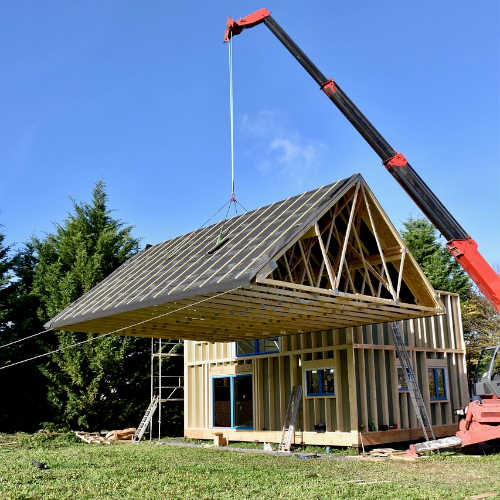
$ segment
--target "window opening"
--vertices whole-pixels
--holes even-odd
[[[225,377],[223,378],[213,378],[213,427],[231,427],[231,396],[230,377]]]
[[[234,392],[233,405],[233,427],[244,428],[253,428],[252,380],[252,376],[233,377]]]
[[[335,395],[335,385],[334,368],[325,368],[323,369],[316,369],[306,370],[306,382],[307,396],[314,396]]]
[[[404,372],[404,368],[398,365],[397,369],[398,389],[400,391],[406,391],[409,389],[408,388]]]
[[[236,357],[255,355],[259,355],[271,353],[279,352],[279,337],[270,337],[272,338],[240,341],[236,342]]]
[[[253,429],[253,391],[252,374],[221,377],[213,377],[212,381],[213,391],[212,402],[213,400],[213,427],[223,427],[243,429]]]
[[[489,376],[489,372],[495,348],[487,348],[482,350],[479,358],[474,376],[474,380],[478,381]]]
[[[496,380],[500,379],[500,349],[498,350],[497,350],[491,371],[491,380]]]
[[[429,386],[430,397],[431,401],[434,400],[443,400],[447,399],[446,384],[445,368],[428,368]]]

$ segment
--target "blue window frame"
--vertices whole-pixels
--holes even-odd
[[[212,404],[213,408],[212,417],[212,428],[222,427],[240,429],[253,429],[253,399],[252,374],[239,375],[212,377]]]
[[[305,371],[306,381],[306,396],[318,396],[335,395],[335,385],[334,368],[323,368],[321,369],[310,369]]]
[[[446,368],[428,368],[429,388],[430,396],[430,400],[432,401],[447,400],[446,381]]]
[[[260,339],[255,339],[236,342],[236,356],[238,357],[256,355],[260,355],[279,352],[279,337],[270,337],[272,338]]]

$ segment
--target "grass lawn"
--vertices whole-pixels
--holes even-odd
[[[499,479],[500,455],[491,455],[478,457],[447,453],[409,462],[387,460],[382,462],[324,458],[310,459],[207,448],[166,446],[157,446],[145,442],[138,445],[120,443],[107,446],[72,442],[72,438],[63,436],[54,440],[44,436],[0,436],[0,499],[181,499],[250,499],[285,498],[308,499],[461,499],[485,493],[500,493]],[[51,469],[41,471],[32,466],[31,459],[47,463]]]

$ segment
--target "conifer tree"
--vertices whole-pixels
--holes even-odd
[[[31,295],[36,259],[31,245],[27,244],[13,256],[9,266],[11,275],[7,284],[1,293],[6,319],[0,327],[0,346],[0,366],[7,367],[0,371],[0,385],[2,389],[2,403],[0,407],[0,428],[5,432],[25,431],[30,432],[40,429],[40,423],[50,418],[49,409],[46,403],[46,391],[44,377],[40,374],[36,363],[30,362],[9,367],[9,365],[38,355],[41,351],[38,338],[33,338],[18,342],[42,330],[42,324],[37,315],[39,304],[37,298]]]
[[[435,289],[459,294],[462,301],[466,301],[471,286],[471,282],[468,276],[463,269],[451,255],[443,243],[439,242],[439,237],[437,232],[433,225],[425,218],[417,218],[409,217],[407,221],[403,223],[405,229],[400,232],[405,243],[412,254]]]
[[[148,396],[149,339],[144,339],[111,335],[82,345],[53,354],[50,362],[45,363],[41,368],[48,382],[48,399],[54,411],[54,419],[57,424],[75,428],[98,429],[130,425],[136,421]],[[38,257],[32,292],[40,301],[39,317],[44,322],[54,316],[101,281],[126,260],[139,250],[139,240],[131,235],[132,227],[112,217],[107,205],[107,196],[104,183],[101,179],[94,186],[91,203],[73,201],[73,210],[62,223],[55,226],[56,230],[42,239],[33,238],[32,242]],[[55,348],[66,347],[82,340],[93,338],[94,334],[84,334],[66,331],[51,333]]]
[[[9,252],[10,248],[4,245],[5,235],[0,232],[0,332],[3,332],[5,327],[7,310],[6,297],[5,291],[9,283],[11,276],[12,261],[9,258]],[[5,338],[2,334],[2,340],[5,342]]]
[[[404,224],[405,228],[402,232],[402,236],[406,244],[435,289],[452,292],[460,294],[464,337],[467,348],[467,358],[470,369],[474,369],[475,364],[482,348],[496,345],[500,343],[500,316],[480,291],[470,280],[465,272],[450,254],[444,245],[440,242],[436,231],[430,222],[424,218],[410,218]]]

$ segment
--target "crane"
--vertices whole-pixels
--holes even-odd
[[[224,41],[228,42],[232,37],[239,34],[244,30],[262,23],[266,25],[270,30],[310,75],[329,98],[368,143],[381,159],[384,166],[413,200],[419,208],[447,240],[446,246],[451,254],[458,262],[496,310],[500,313],[500,278],[479,252],[477,243],[461,226],[408,162],[404,155],[395,151],[350,99],[335,81],[326,77],[303,52],[271,16],[267,9],[261,9],[237,21],[228,17]]]
[[[326,95],[368,143],[380,158],[385,167],[447,241],[446,246],[449,251],[496,310],[500,314],[500,277],[479,252],[477,243],[462,227],[412,167],[403,154],[396,152],[332,78],[327,78],[304,53],[272,17],[269,11],[264,8],[238,20],[228,17],[225,31],[224,42],[228,42],[244,30],[264,23],[269,29],[310,75]],[[475,394],[483,398],[482,402],[474,401],[460,412],[464,417],[459,423],[459,430],[455,436],[411,446],[408,452],[411,457],[422,452],[452,446],[465,446],[500,438],[500,346],[484,349],[480,356],[474,382]]]

